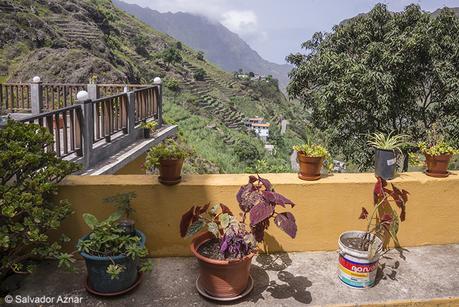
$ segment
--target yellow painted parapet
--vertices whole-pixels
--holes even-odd
[[[190,240],[185,240],[179,237],[179,222],[183,213],[193,205],[221,202],[229,206],[234,213],[239,212],[235,196],[240,186],[247,183],[248,175],[244,174],[229,175],[200,175],[184,176],[182,184],[170,187],[159,184],[156,176],[138,175],[70,176],[61,183],[58,198],[70,200],[76,213],[65,221],[62,230],[73,239],[72,243],[89,231],[82,219],[82,214],[86,212],[94,214],[101,220],[114,211],[112,206],[103,202],[103,198],[117,193],[133,191],[138,195],[134,202],[136,226],[147,235],[147,245],[154,256],[181,256],[190,255],[189,248]],[[293,240],[277,229],[275,225],[271,226],[267,244],[270,251],[313,251],[336,250],[339,233],[350,230],[363,230],[366,226],[364,221],[358,219],[362,206],[371,207],[373,186],[376,180],[372,173],[338,174],[313,182],[300,181],[295,174],[266,174],[262,176],[270,180],[277,191],[286,196],[297,204],[291,211],[296,217],[298,228],[297,238]],[[459,243],[459,172],[453,172],[448,178],[440,179],[428,177],[422,173],[404,173],[392,181],[398,187],[410,191],[410,197],[407,207],[407,220],[402,223],[399,238],[403,246],[417,246],[421,245]]]

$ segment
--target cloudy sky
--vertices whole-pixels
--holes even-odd
[[[407,5],[411,3],[418,3],[425,11],[433,11],[444,6],[459,7],[459,0],[340,0],[223,0],[124,0],[124,1],[150,7],[161,12],[175,12],[180,11],[204,15],[212,19],[219,21],[242,38],[265,59],[278,63],[284,63],[284,59],[289,53],[298,51],[302,42],[310,38],[315,31],[329,31],[333,26],[342,20],[370,10],[378,2],[386,3],[392,11],[400,11]]]

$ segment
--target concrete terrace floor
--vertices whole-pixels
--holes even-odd
[[[315,252],[263,255],[255,257],[252,264],[252,273],[255,283],[253,291],[246,297],[232,304],[239,306],[284,306],[315,305],[355,305],[416,306],[459,306],[459,244],[408,248],[401,257],[397,251],[390,251],[381,262],[383,268],[380,272],[377,285],[371,289],[363,290],[351,289],[341,283],[337,277],[337,252]],[[64,272],[56,268],[55,263],[42,263],[36,273],[24,279],[21,283],[21,288],[11,294],[26,296],[73,296],[82,297],[82,303],[74,306],[211,306],[216,304],[201,297],[194,288],[198,272],[197,261],[193,258],[180,258],[153,258],[153,271],[145,275],[142,284],[132,292],[122,297],[109,299],[92,296],[85,291],[83,284],[85,270],[83,261],[78,261],[79,274]]]

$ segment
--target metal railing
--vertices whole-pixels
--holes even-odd
[[[10,83],[6,84],[0,84],[0,113],[9,112],[17,112],[26,110],[30,110],[31,106],[30,88],[29,84],[23,83]]]
[[[28,85],[23,83],[23,91],[27,93],[28,105],[24,103],[29,109],[30,116],[18,120],[25,123],[34,123],[46,128],[53,136],[54,143],[45,150],[53,151],[61,158],[69,157],[77,159],[81,158],[86,170],[111,154],[115,154],[124,147],[128,146],[143,136],[143,130],[138,124],[145,121],[156,121],[158,126],[162,126],[162,108],[161,85],[106,85],[50,84],[32,83]],[[22,96],[15,93],[14,99],[2,100],[3,110],[15,110],[18,103],[22,107],[21,99],[15,99]],[[106,97],[98,98],[102,88],[122,89],[124,91]],[[88,100],[77,100],[76,90],[86,89]],[[3,89],[8,88],[8,95],[14,89],[20,93],[20,88],[16,89],[16,85],[8,86],[1,85]]]
[[[54,110],[68,106],[73,105],[77,101],[76,96],[78,92],[87,89],[87,85],[83,84],[42,84],[41,87],[42,87],[41,91],[43,104],[42,105],[42,110]]]
[[[91,102],[93,104],[94,122],[94,131],[93,140],[96,142],[104,138],[109,143],[113,135],[121,131],[125,134],[129,132],[127,131],[128,125],[128,95],[125,93],[99,99]]]
[[[32,116],[19,121],[30,123],[34,123],[46,128],[53,137],[54,143],[47,147],[46,150],[55,152],[58,157],[66,157],[72,154],[75,154],[79,157],[83,155],[82,148],[82,139],[83,133],[82,129],[83,121],[83,117],[81,105],[77,104],[72,106],[68,106],[60,109]]]

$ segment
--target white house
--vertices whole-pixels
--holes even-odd
[[[270,124],[268,123],[253,123],[252,126],[254,131],[258,136],[261,139],[266,142],[269,136],[269,130]]]

